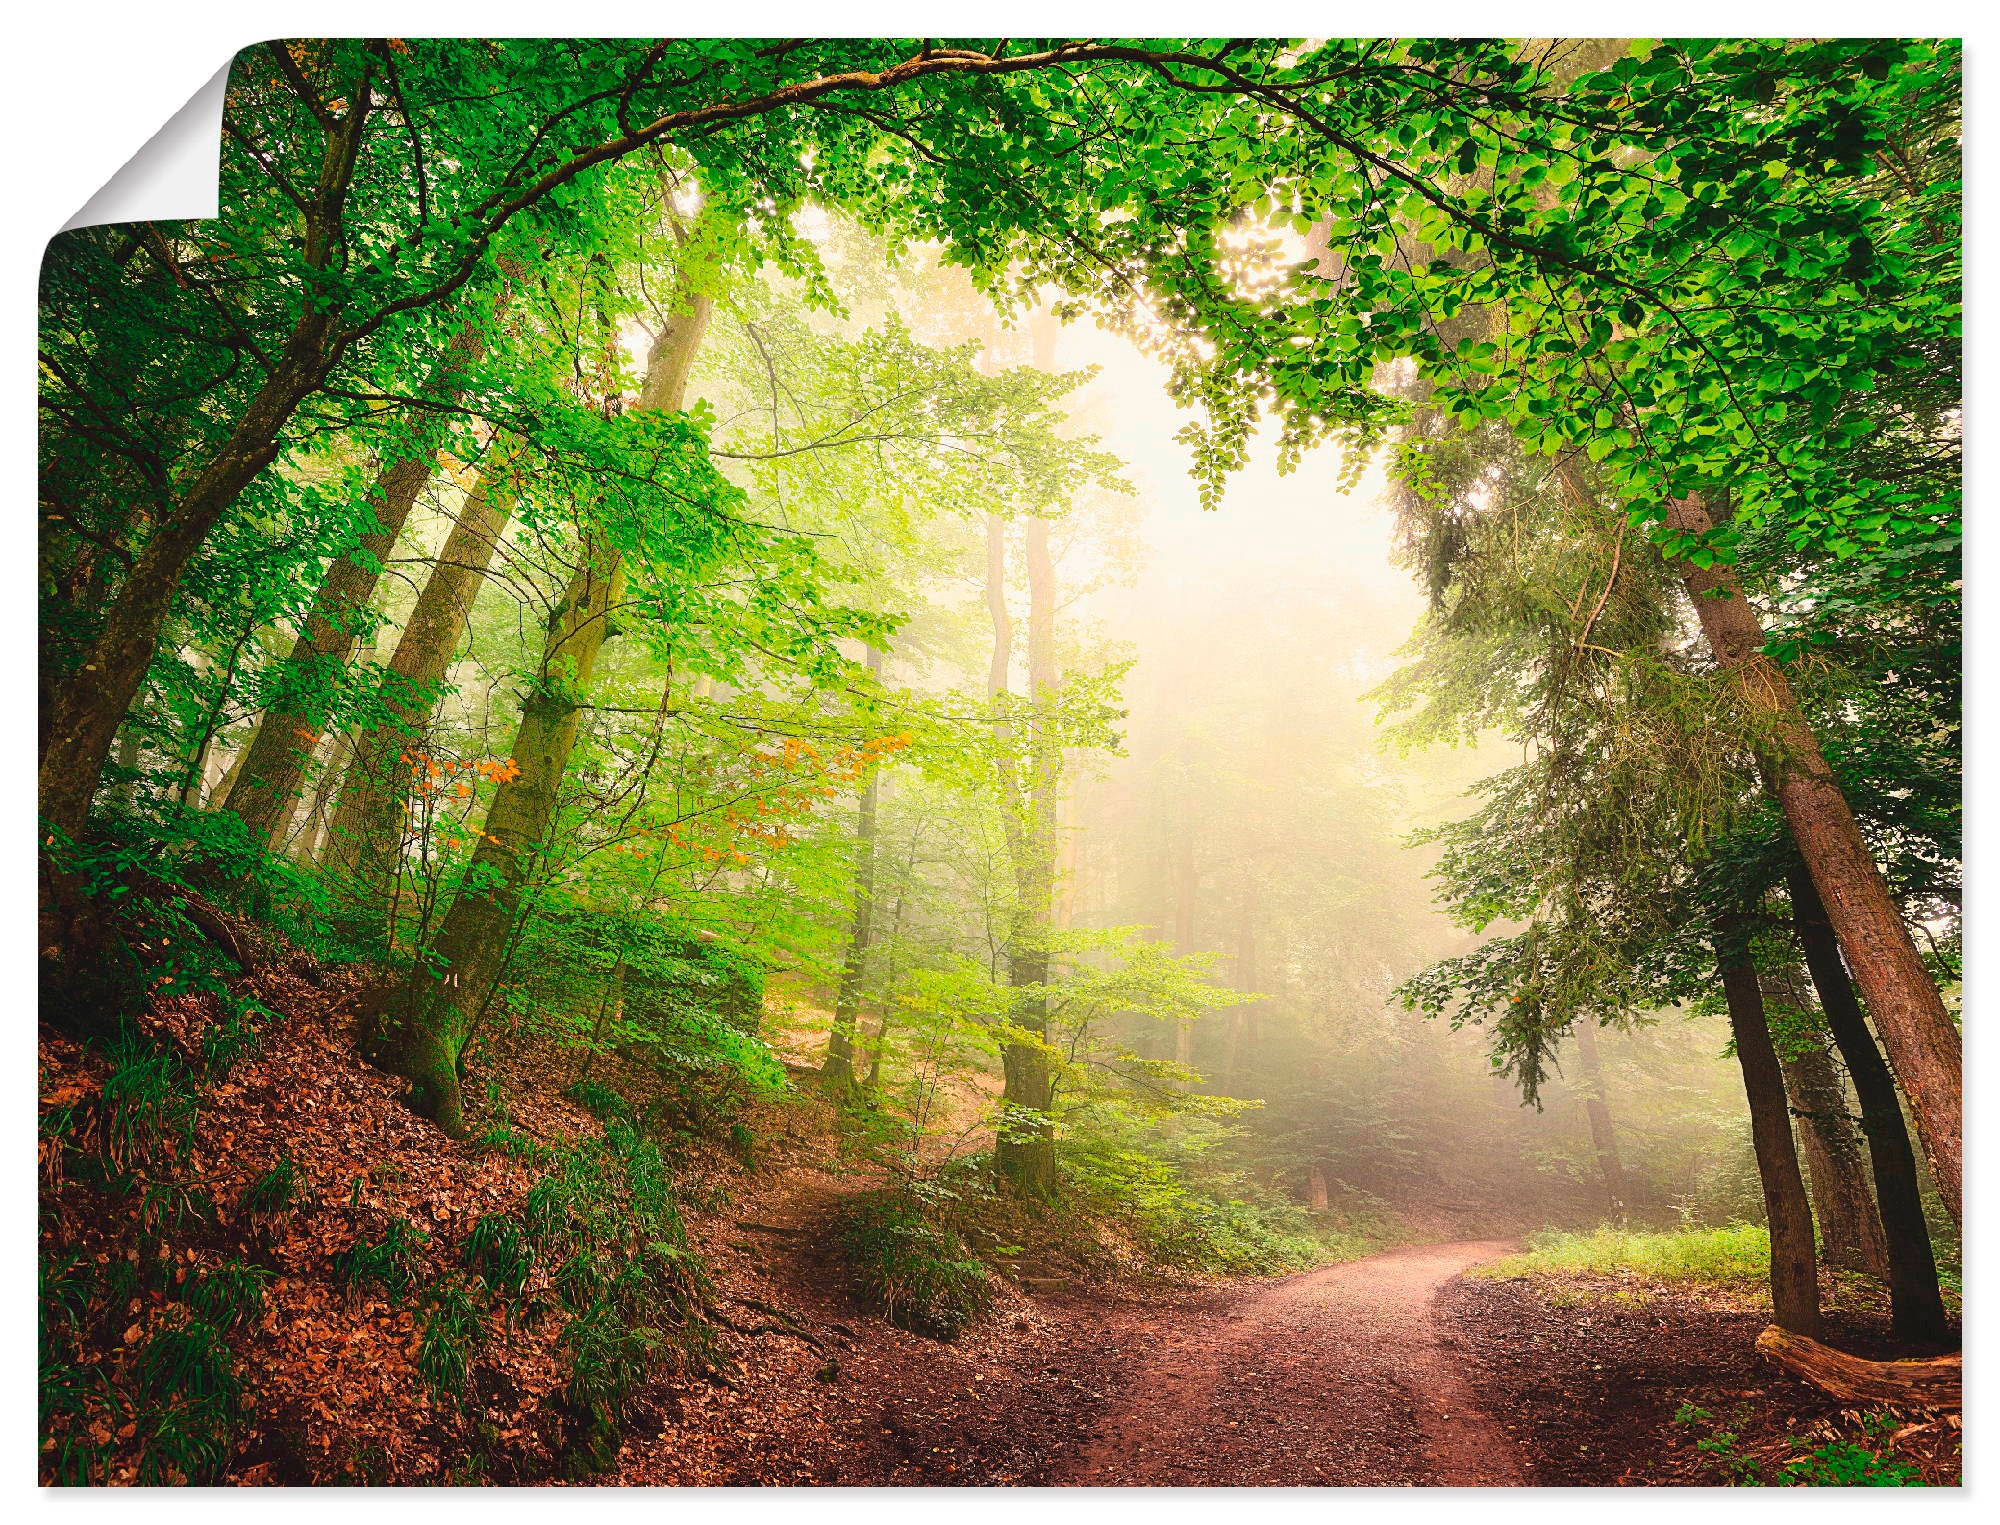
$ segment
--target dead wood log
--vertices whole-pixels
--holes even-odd
[[[1937,1410],[1958,1410],[1962,1405],[1962,1356],[1958,1354],[1923,1360],[1874,1361],[1842,1353],[1810,1338],[1770,1326],[1759,1335],[1755,1346],[1760,1354],[1838,1400]]]

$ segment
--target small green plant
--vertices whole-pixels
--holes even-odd
[[[193,1273],[183,1290],[182,1300],[202,1320],[220,1330],[229,1331],[248,1323],[263,1311],[272,1274],[269,1270],[232,1259],[213,1269]]]
[[[520,1225],[506,1215],[486,1215],[479,1219],[467,1239],[463,1252],[464,1261],[492,1291],[507,1297],[518,1297],[523,1290],[533,1262],[534,1252],[525,1241]]]
[[[837,1219],[834,1236],[862,1297],[895,1325],[940,1340],[954,1339],[990,1307],[993,1287],[987,1270],[955,1231],[934,1220],[922,1199],[908,1190],[889,1190],[851,1199]]]
[[[564,1093],[567,1098],[582,1107],[601,1123],[608,1125],[615,1120],[629,1120],[631,1115],[630,1107],[617,1092],[596,1081],[585,1079],[572,1084]]]
[[[486,1338],[486,1329],[463,1283],[455,1278],[437,1285],[430,1294],[416,1361],[417,1371],[431,1393],[437,1397],[464,1398],[473,1357]]]
[[[360,1297],[363,1288],[372,1283],[392,1306],[400,1306],[415,1285],[418,1272],[417,1251],[429,1237],[403,1219],[392,1220],[380,1241],[371,1243],[364,1238],[334,1257],[334,1270],[348,1288],[351,1296]]]
[[[1684,1401],[1673,1415],[1675,1422],[1690,1427],[1708,1427],[1709,1433],[1696,1441],[1696,1449],[1711,1457],[1732,1486],[1877,1487],[1925,1487],[1918,1470],[1852,1439],[1834,1439],[1774,1468],[1743,1449],[1739,1431],[1725,1428],[1712,1411]],[[1884,1415],[1861,1415],[1861,1427],[1868,1438],[1879,1440],[1895,1429],[1895,1421]],[[1793,1437],[1794,1448],[1804,1447],[1805,1442]]]
[[[291,1155],[280,1156],[273,1168],[246,1187],[240,1200],[240,1208],[251,1216],[276,1217],[289,1211],[303,1196],[306,1184],[304,1175]]]
[[[144,1486],[168,1483],[208,1484],[218,1479],[231,1454],[240,1413],[242,1390],[234,1371],[233,1358],[217,1327],[197,1317],[159,1331],[138,1352],[132,1368],[132,1386],[140,1407],[138,1423],[142,1441],[137,1480]]]
[[[153,1235],[178,1235],[187,1224],[212,1222],[214,1216],[214,1206],[207,1193],[198,1187],[167,1181],[147,1185],[142,1197],[139,1220],[143,1229]]]
[[[110,1044],[111,1069],[102,1087],[105,1151],[113,1167],[122,1170],[184,1152],[191,1145],[199,1112],[192,1077],[179,1056],[129,1029],[121,1031]]]

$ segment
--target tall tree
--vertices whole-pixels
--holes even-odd
[[[1869,1029],[1810,875],[1796,862],[1790,870],[1789,884],[1794,930],[1830,1031],[1854,1085],[1874,1177],[1876,1201],[1884,1236],[1893,1325],[1900,1336],[1924,1343],[1941,1343],[1949,1336],[1914,1155],[1894,1081]]]
[[[1817,1339],[1822,1327],[1813,1217],[1798,1161],[1781,1064],[1770,1033],[1758,978],[1741,919],[1725,919],[1716,930],[1718,968],[1727,1004],[1733,1041],[1749,1104],[1753,1141],[1771,1243],[1771,1287],[1776,1323],[1790,1332]]]
[[[1731,673],[1746,710],[1769,724],[1775,791],[1862,998],[1873,1016],[1899,1083],[1908,1099],[1944,1202],[1955,1218],[1960,1214],[1962,1167],[1962,1078],[1959,1034],[1830,766],[1781,666],[1766,651],[1766,633],[1731,566],[1685,559],[1681,576],[1717,661]],[[1708,508],[1699,498],[1688,497],[1670,506],[1667,523],[1690,536],[1706,536],[1715,527]]]
[[[860,794],[854,839],[853,904],[845,954],[841,966],[827,1052],[820,1071],[821,1083],[837,1096],[844,1096],[854,1088],[856,1041],[874,936],[877,816],[880,798],[880,771],[870,768]],[[871,643],[865,649],[865,666],[880,680],[884,654]]]
[[[548,623],[541,659],[523,697],[521,722],[509,755],[517,771],[502,782],[488,811],[462,888],[446,917],[391,1048],[393,1066],[413,1082],[412,1102],[454,1137],[465,1131],[459,1072],[466,1042],[496,991],[518,929],[522,895],[547,837],[563,776],[577,737],[580,711],[624,581],[621,554],[603,526],[584,523],[577,566]],[[639,400],[640,409],[671,414],[682,410],[689,376],[713,311],[713,296],[698,287],[687,292],[652,344]]]
[[[413,775],[412,753],[420,748],[442,684],[469,622],[474,604],[503,537],[517,490],[512,447],[496,440],[483,471],[459,504],[453,523],[398,638],[376,698],[378,719],[360,728],[328,829],[327,864],[348,881],[345,894],[355,903],[361,923],[380,917],[403,845],[402,811]]]
[[[384,567],[423,488],[432,477],[444,416],[464,396],[466,370],[477,363],[485,347],[486,329],[482,323],[466,323],[453,335],[442,362],[418,390],[419,416],[407,442],[400,442],[381,468],[369,504],[373,522],[354,548],[335,559],[324,577],[296,640],[271,682],[271,700],[222,806],[237,813],[256,840],[275,843],[287,833],[312,754],[321,742],[326,715],[355,646],[369,633],[369,609]]]

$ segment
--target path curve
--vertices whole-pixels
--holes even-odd
[[[1205,1317],[1192,1308],[1146,1321],[1141,1330],[1159,1346],[1132,1374],[1130,1401],[1105,1416],[1080,1456],[1054,1479],[1067,1486],[1522,1486],[1528,1481],[1511,1439],[1477,1404],[1458,1370],[1459,1356],[1433,1310],[1437,1291],[1466,1268],[1514,1250],[1510,1241],[1473,1241],[1413,1247],[1290,1277],[1238,1296]]]

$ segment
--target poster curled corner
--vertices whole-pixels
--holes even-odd
[[[61,231],[110,223],[209,219],[218,215],[220,142],[224,101],[231,64],[227,63],[69,219]]]

